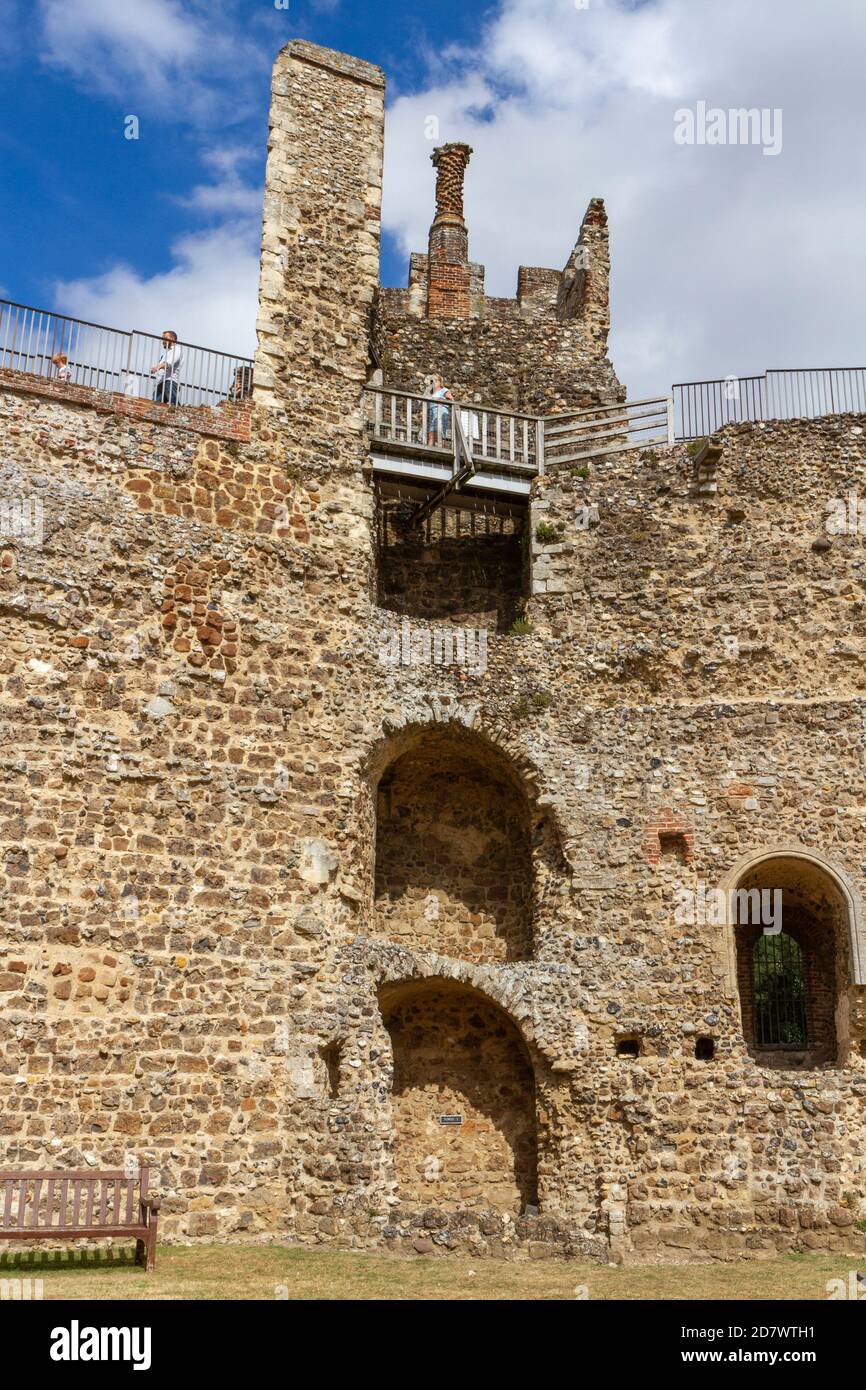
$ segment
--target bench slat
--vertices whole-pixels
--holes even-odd
[[[37,1240],[45,1238],[61,1238],[98,1237],[106,1235],[105,1227],[96,1225],[92,1227],[80,1226],[52,1227],[50,1232],[44,1229],[29,1227],[23,1230],[16,1227],[0,1232],[0,1240]],[[148,1227],[142,1223],[118,1226],[111,1234],[126,1234],[145,1239],[148,1233]]]
[[[70,1180],[76,1179],[91,1180],[94,1175],[94,1170],[90,1169],[78,1170],[64,1169],[42,1170],[13,1170],[0,1167],[0,1182],[11,1180],[16,1182],[23,1178],[29,1182],[37,1178],[45,1180],[53,1178],[57,1180],[64,1178]],[[98,1170],[98,1178],[126,1179],[129,1175],[126,1171],[119,1169],[114,1170]],[[142,1173],[147,1165],[142,1165]]]
[[[142,1165],[133,1177],[129,1171],[76,1172],[57,1170],[34,1173],[0,1169],[0,1196],[2,1200],[2,1220],[0,1224],[0,1241],[37,1241],[45,1239],[99,1238],[108,1234],[132,1237],[137,1243],[136,1262],[141,1262],[149,1275],[155,1268],[158,1201],[151,1207],[146,1202],[149,1174],[147,1165]],[[72,1198],[72,1220],[68,1213]]]

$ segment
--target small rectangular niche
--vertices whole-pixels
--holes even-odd
[[[666,832],[659,831],[660,858],[662,862],[672,862],[682,864],[688,863],[688,847],[684,833],[677,831]]]
[[[709,1036],[702,1036],[697,1038],[695,1045],[695,1059],[702,1061],[710,1061],[714,1059],[715,1055],[715,1040]]]
[[[633,1059],[639,1057],[641,1053],[641,1039],[635,1035],[624,1035],[616,1038],[615,1052],[617,1057],[627,1059]]]
[[[324,1064],[326,1095],[333,1100],[339,1096],[341,1080],[342,1042],[333,1042],[319,1048],[319,1054]]]

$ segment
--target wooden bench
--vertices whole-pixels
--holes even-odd
[[[57,1240],[127,1236],[136,1238],[136,1264],[144,1263],[147,1273],[154,1271],[159,1198],[148,1196],[149,1168],[143,1164],[135,1177],[121,1171],[21,1171],[0,1170],[0,1240]]]

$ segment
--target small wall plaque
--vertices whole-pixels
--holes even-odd
[[[439,1121],[440,1125],[449,1125],[460,1126],[463,1122],[463,1117],[458,1114],[444,1114],[439,1116]]]

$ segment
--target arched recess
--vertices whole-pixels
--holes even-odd
[[[529,959],[534,955],[541,904],[550,898],[551,879],[561,880],[565,868],[558,834],[549,817],[537,811],[526,776],[507,752],[488,737],[457,721],[410,726],[380,746],[370,764],[370,782],[375,795],[372,929],[374,933],[417,951],[431,951],[473,963],[499,963]]]
[[[382,985],[379,996],[383,1020],[391,1042],[393,1062],[392,1111],[394,1164],[398,1199],[407,1205],[452,1209],[493,1209],[516,1215],[538,1200],[535,1076],[527,1045],[513,1020],[485,994],[461,982],[438,977]]]
[[[866,984],[866,942],[861,897],[845,873],[820,853],[799,845],[779,844],[754,851],[739,860],[721,882],[725,902],[727,960],[731,993],[739,999],[743,1031],[749,1051],[763,1065],[785,1068],[845,1063],[854,1039],[851,1029],[850,987]],[[781,922],[774,920],[774,902],[781,903]],[[780,931],[765,931],[766,926],[780,926]]]

